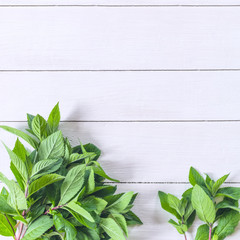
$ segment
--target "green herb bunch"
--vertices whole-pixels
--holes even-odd
[[[240,215],[238,206],[238,202],[240,198],[240,187],[225,187],[221,188],[221,185],[225,182],[229,175],[230,174],[225,175],[216,181],[212,180],[207,174],[205,180],[197,170],[192,167],[190,167],[189,180],[192,187],[183,193],[182,198],[178,199],[176,196],[159,191],[159,196],[162,208],[176,217],[177,222],[172,219],[168,222],[175,227],[180,234],[183,234],[185,239],[187,239],[186,233],[193,223],[196,215],[205,224],[199,226],[194,240],[222,240],[233,233],[238,224],[240,219]]]
[[[27,150],[18,138],[12,151],[5,145],[11,160],[10,167],[17,181],[7,179],[2,173],[0,173],[0,180],[7,186],[2,188],[0,196],[0,235],[13,237],[16,240],[92,240],[124,240],[128,234],[128,225],[141,224],[140,220],[131,210],[137,194],[131,192],[115,194],[116,186],[104,183],[105,179],[116,182],[118,181],[109,177],[104,171],[98,161],[101,151],[93,144],[80,145],[72,147],[68,139],[58,130],[60,119],[59,105],[57,104],[53,109],[50,114],[47,121],[40,115],[33,116],[27,113],[28,125],[27,133],[22,131],[8,126],[0,126],[3,129],[14,134],[23,139],[33,147],[33,151]]]

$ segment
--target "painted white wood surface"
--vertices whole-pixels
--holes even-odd
[[[126,183],[118,184],[119,191],[133,190],[140,193],[134,209],[144,222],[143,226],[131,229],[129,240],[175,240],[180,238],[176,231],[166,222],[170,216],[161,209],[157,195],[158,189],[179,195],[188,187],[187,182],[188,168],[192,165],[216,178],[231,171],[230,182],[239,183],[240,129],[239,114],[240,66],[239,62],[240,52],[239,44],[240,36],[240,12],[240,0],[73,0],[0,0],[0,123],[25,129],[25,112],[38,113],[46,116],[54,104],[60,100],[63,121],[61,127],[64,133],[69,136],[72,143],[77,144],[79,138],[83,143],[91,142],[103,149],[102,164],[110,175]],[[1,144],[0,149],[0,170],[9,176],[9,157]],[[15,136],[0,130],[0,139],[10,146],[14,144]],[[239,233],[227,239],[236,239],[240,237]],[[193,234],[196,229],[193,227],[189,239],[193,239]]]
[[[40,72],[6,73],[0,72],[0,101],[5,103],[1,106],[0,117],[0,121],[22,121],[26,120],[26,112],[34,114],[38,113],[47,116],[52,107],[59,101],[61,110],[62,120],[69,121],[142,121],[195,120],[240,120],[240,72],[236,71],[232,72],[228,72],[60,72]]]
[[[81,7],[71,8],[65,7],[59,8],[35,7],[12,8],[0,8],[0,51],[1,55],[0,62],[0,70],[64,70],[133,69],[137,70],[152,69],[239,69],[240,47],[239,49],[240,33],[239,24],[240,20],[239,7],[215,7],[193,8],[186,7],[158,8],[106,8]]]
[[[132,211],[136,212],[143,222],[144,224],[140,226],[133,227],[129,229],[129,240],[168,240],[185,239],[180,235],[179,235],[175,229],[167,222],[173,216],[161,209],[160,202],[158,196],[158,191],[160,190],[169,193],[175,193],[176,196],[180,197],[183,192],[191,186],[188,184],[129,184],[117,184],[118,188],[118,192],[134,191],[139,193],[138,197],[136,198],[135,205]],[[197,228],[201,223],[198,219],[196,222],[189,230],[188,239],[193,240],[196,232]],[[231,236],[226,239],[230,240],[234,240],[240,238],[240,227],[237,232]],[[1,237],[1,239],[7,240],[12,238],[7,238]],[[233,186],[239,186],[238,184]]]
[[[240,182],[240,167],[239,163],[240,149],[240,122],[228,123],[230,122],[206,123],[129,123],[124,122],[118,123],[115,122],[111,123],[99,122],[101,123],[63,123],[61,126],[63,133],[68,136],[73,146],[79,144],[79,140],[84,143],[92,142],[101,148],[103,152],[101,161],[106,171],[119,180],[125,182],[184,182],[189,181],[187,177],[190,166],[193,166],[202,171],[221,175],[231,172],[230,181]],[[10,174],[10,170],[7,170],[9,163],[8,156],[2,145],[0,147],[0,156],[2,167],[4,166],[4,170]],[[12,148],[14,144],[15,137],[9,133],[5,133],[4,130],[0,130],[1,139]],[[23,129],[27,127],[27,123],[2,123]]]
[[[204,6],[215,5],[220,6],[225,5],[232,6],[230,5],[236,6],[234,5],[240,4],[240,0],[7,0],[9,1],[4,0],[0,0],[0,5],[7,6],[15,5],[19,6],[24,5],[36,5],[60,6],[65,5],[87,5],[100,6],[104,5],[109,6],[148,6],[155,5],[159,6],[163,5],[167,6],[172,5],[177,5]]]

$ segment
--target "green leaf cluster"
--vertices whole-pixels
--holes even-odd
[[[72,147],[70,141],[65,137],[59,129],[60,117],[59,105],[57,104],[51,112],[47,120],[38,114],[35,116],[27,113],[28,126],[27,133],[11,127],[5,126],[0,126],[3,129],[18,136],[27,142],[33,149],[29,150],[17,139],[13,150],[5,146],[11,160],[10,167],[14,175],[16,180],[10,180],[0,172],[0,181],[5,184],[0,194],[0,235],[12,237],[16,240],[87,240],[124,240],[128,235],[128,226],[136,224],[142,224],[140,219],[131,211],[135,199],[137,195],[131,192],[115,194],[117,187],[111,184],[104,183],[105,178],[118,183],[118,181],[108,176],[103,169],[98,161],[101,151],[93,144],[82,144]]]
[[[240,195],[240,187],[222,187],[222,185],[226,180],[230,174],[225,175],[216,181],[212,179],[206,174],[205,178],[195,169],[191,166],[189,174],[189,181],[192,186],[182,194],[182,198],[178,199],[176,196],[159,191],[159,196],[162,208],[173,215],[178,220],[176,221],[170,218],[169,223],[175,227],[179,233],[184,235],[185,239],[187,239],[186,233],[193,223],[196,216],[204,223],[200,226],[199,226],[194,240],[223,240],[234,232],[240,220],[240,210],[238,206]]]

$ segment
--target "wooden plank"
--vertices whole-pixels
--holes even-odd
[[[179,69],[240,69],[240,51],[239,44],[240,38],[239,23],[240,19],[239,8],[228,7],[194,8],[185,7],[159,8],[95,8],[91,7],[77,8],[47,8],[43,7],[35,8],[24,7],[20,8],[0,8],[0,27],[1,31],[0,44],[1,57],[0,62],[0,70],[107,70],[117,70],[122,69],[126,70]]]
[[[64,134],[70,138],[72,145],[79,145],[79,140],[84,143],[92,142],[101,148],[104,154],[100,160],[104,168],[113,178],[117,178],[123,182],[184,182],[188,181],[188,173],[190,166],[194,166],[201,171],[212,175],[216,178],[225,174],[231,172],[230,181],[240,182],[239,168],[240,144],[240,122],[231,123],[227,122],[213,123],[111,123],[100,122],[96,123],[64,123],[60,126]],[[1,168],[10,175],[9,168],[9,158],[2,144],[0,150]],[[9,147],[13,147],[15,137],[1,130],[0,133],[1,138]],[[23,129],[27,127],[25,123],[2,123]]]
[[[61,106],[62,120],[67,121],[165,121],[179,120],[181,121],[198,120],[240,120],[240,80],[240,72],[60,72],[41,72],[3,73],[0,73],[0,102],[5,103],[1,106],[0,117],[0,121],[25,121],[27,112],[34,114],[38,113],[47,116],[52,107],[59,101]]]
[[[55,6],[70,5],[82,5],[86,6],[87,5],[100,6],[104,5],[109,6],[145,6],[158,5],[156,6],[163,5],[167,6],[172,5],[184,5],[203,6],[219,5],[217,6],[226,5],[233,5],[240,4],[240,1],[236,0],[204,0],[206,1],[200,0],[60,0],[62,1],[56,0],[8,0],[7,2],[4,0],[0,0],[0,5],[7,6],[18,5],[16,6],[23,5],[43,5],[52,6],[57,5]]]
[[[179,197],[181,197],[181,194],[191,185],[185,184],[118,184],[118,192],[133,191],[138,192],[139,194],[135,202],[134,211],[141,219],[145,225],[130,228],[129,240],[144,240],[148,239],[153,240],[169,240],[184,239],[177,232],[168,222],[171,216],[161,208],[159,199],[157,194],[159,190],[170,193],[174,194]],[[194,239],[194,235],[197,227],[200,223],[200,221],[196,221],[196,225],[192,226],[188,235],[188,240]],[[236,239],[240,237],[240,233],[239,228],[237,233],[227,238],[230,240]],[[6,240],[10,238],[5,238],[2,237],[0,238]]]

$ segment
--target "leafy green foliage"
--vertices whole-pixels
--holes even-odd
[[[92,240],[124,240],[128,235],[128,226],[143,223],[131,210],[136,196],[133,192],[129,192],[120,194],[115,194],[116,186],[109,185],[103,181],[107,179],[118,182],[106,174],[98,161],[101,151],[94,145],[90,143],[84,145],[80,144],[74,147],[72,147],[68,139],[64,137],[59,128],[60,117],[59,104],[57,104],[51,112],[47,120],[38,114],[35,116],[27,113],[28,126],[27,133],[20,130],[5,126],[0,126],[3,129],[14,134],[28,142],[33,149],[32,151],[27,150],[21,142],[17,139],[13,150],[5,146],[11,160],[10,167],[17,181],[10,180],[0,172],[0,181],[6,185],[7,189],[3,188],[0,194],[0,235],[12,237],[16,240],[83,240],[87,239]]]
[[[194,240],[223,240],[234,232],[240,220],[240,210],[238,207],[238,202],[240,198],[240,188],[236,187],[225,187],[221,188],[222,184],[225,182],[229,175],[230,174],[225,175],[217,180],[216,182],[210,178],[207,174],[205,179],[197,170],[192,167],[191,166],[189,174],[189,181],[192,186],[182,194],[182,198],[179,200],[176,196],[159,191],[159,196],[162,208],[173,215],[178,220],[176,221],[170,218],[169,223],[174,226],[179,233],[184,235],[185,239],[187,239],[186,233],[194,221],[196,216],[205,223],[199,227]]]

